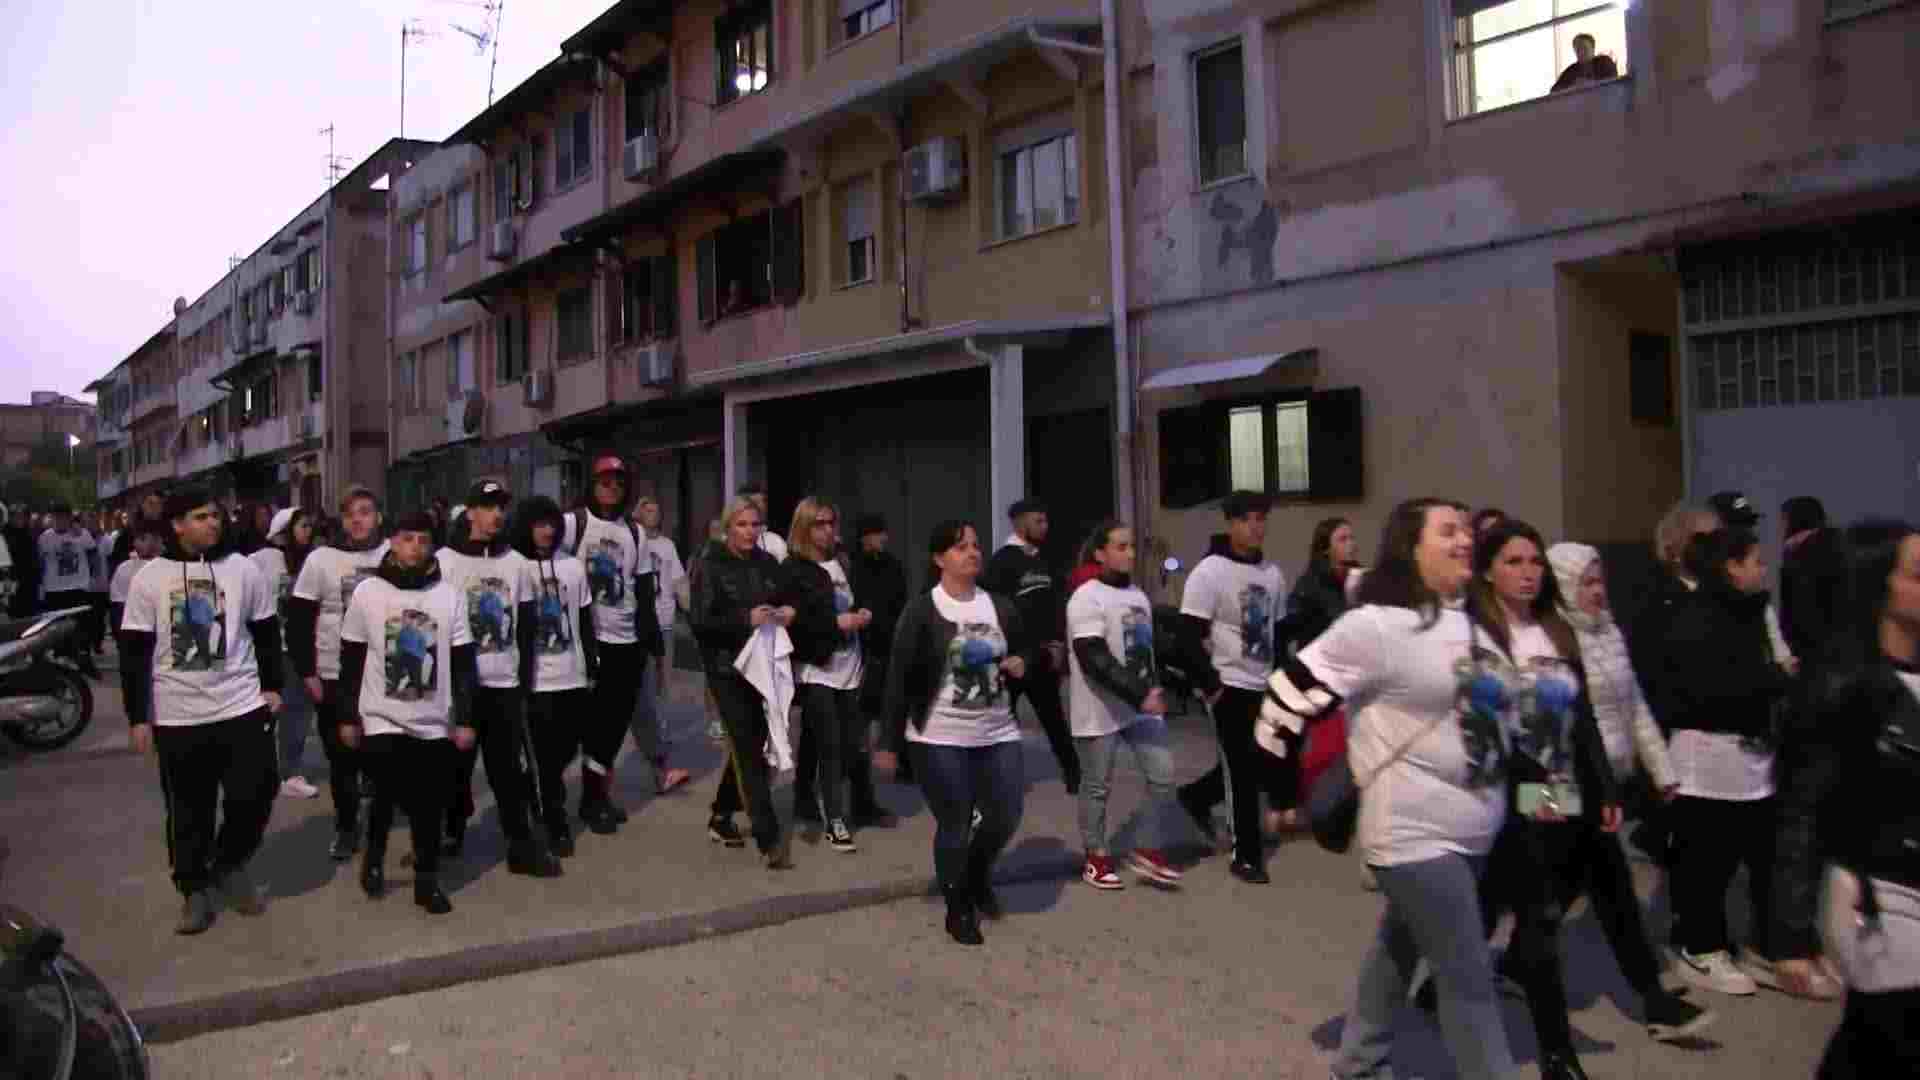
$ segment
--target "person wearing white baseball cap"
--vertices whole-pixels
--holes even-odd
[[[309,517],[304,509],[285,508],[273,515],[264,546],[248,556],[261,570],[273,595],[284,641],[292,586],[312,549],[313,529]],[[311,722],[312,704],[288,651],[282,654],[288,672],[284,683],[283,708],[277,718],[281,786],[281,796],[305,799],[317,797],[320,790],[299,773]]]

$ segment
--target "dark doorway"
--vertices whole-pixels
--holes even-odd
[[[1099,521],[1115,513],[1114,460],[1109,409],[1097,408],[1030,419],[1027,432],[1029,493],[1047,503],[1051,528],[1044,552],[1054,566],[1067,573],[1076,561],[1079,547]],[[1004,518],[1006,507],[998,508],[1000,531],[991,542],[996,548],[1010,530]]]

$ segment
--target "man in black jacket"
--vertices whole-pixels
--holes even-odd
[[[18,618],[32,614],[36,609],[41,575],[36,535],[30,529],[31,515],[25,504],[17,504],[12,509],[5,531],[5,542],[12,562],[13,590],[5,613]]]
[[[1048,508],[1035,498],[1016,501],[1007,511],[1014,530],[1000,549],[994,553],[980,579],[981,586],[1014,602],[1024,625],[1040,644],[1034,665],[1022,679],[1008,679],[1010,702],[1016,711],[1020,697],[1027,695],[1053,750],[1068,794],[1079,793],[1080,767],[1061,699],[1060,681],[1067,668],[1065,645],[1065,597],[1059,573],[1046,562],[1041,550],[1049,532]]]
[[[1839,538],[1828,525],[1824,506],[1813,496],[1796,496],[1783,502],[1784,553],[1780,570],[1780,629],[1794,655],[1804,663],[1818,662],[1838,628],[1844,583],[1843,555]]]

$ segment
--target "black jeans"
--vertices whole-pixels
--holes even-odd
[[[154,726],[154,737],[166,807],[167,846],[174,884],[184,896],[209,887],[229,872],[246,864],[263,841],[278,785],[274,723],[265,707],[238,717],[196,726]],[[224,798],[224,816],[218,813]]]
[[[1483,911],[1489,935],[1503,910],[1513,910],[1516,922],[1507,955],[1508,970],[1525,991],[1539,1046],[1546,1053],[1572,1053],[1573,1047],[1559,937],[1566,909],[1578,895],[1588,895],[1624,978],[1643,998],[1660,994],[1659,963],[1648,940],[1626,857],[1617,839],[1603,832],[1590,816],[1563,823],[1510,822],[1496,842],[1485,881]]]
[[[449,739],[423,739],[395,733],[365,736],[361,749],[364,771],[373,781],[378,792],[370,810],[365,855],[368,865],[380,865],[385,856],[396,804],[407,813],[417,873],[421,879],[433,879],[438,871],[441,848],[440,840],[449,808],[459,752]]]
[[[909,748],[916,761],[916,773],[936,822],[934,855],[937,878],[943,890],[963,887],[969,883],[969,862],[977,864],[979,874],[990,874],[992,864],[1015,833],[1023,816],[1025,784],[1022,743],[1013,741],[982,747],[956,747],[913,742]],[[976,808],[982,817],[977,828],[971,822]]]
[[[1181,800],[1208,807],[1226,800],[1228,775],[1232,775],[1232,814],[1236,860],[1258,866],[1266,863],[1259,798],[1266,793],[1277,807],[1287,805],[1279,759],[1261,749],[1254,739],[1254,729],[1264,697],[1261,692],[1222,686],[1220,698],[1212,708],[1217,737],[1225,763],[1180,789]]]
[[[474,751],[456,752],[454,766],[453,819],[462,824],[475,813],[472,779],[477,759],[484,756],[489,785],[494,794],[501,827],[512,853],[528,851],[532,843],[529,790],[526,763],[529,756],[525,718],[526,691],[520,688],[506,689],[476,687],[473,693],[473,726],[477,735]]]
[[[639,644],[602,644],[588,723],[582,734],[586,756],[610,777],[616,760],[630,728],[647,666],[656,663],[655,659]]]
[[[592,690],[581,689],[531,693],[527,704],[529,737],[534,756],[537,801],[534,811],[549,829],[567,826],[565,770],[582,749],[584,735],[594,720]]]
[[[864,758],[864,735],[865,719],[859,707],[859,690],[838,690],[821,685],[803,684],[798,687],[803,722],[802,751],[810,740],[817,750],[817,762],[797,760],[801,776],[817,776],[817,784],[803,794],[796,785],[796,814],[804,794],[815,796],[814,806],[824,821],[830,822],[848,817],[847,803],[841,798],[842,782],[856,758]]]
[[[1830,1041],[1816,1076],[1818,1080],[1847,1080],[1870,1076],[1920,1076],[1920,1008],[1920,988],[1878,993],[1847,992],[1843,1020]]]
[[[780,826],[771,797],[771,768],[766,759],[769,728],[763,696],[736,671],[708,671],[708,689],[714,696],[727,738],[729,759],[711,808],[714,816],[729,817],[739,811],[744,797],[756,843],[763,852],[772,849],[779,841]]]
[[[1727,890],[1741,864],[1748,868],[1754,945],[1764,957],[1774,955],[1766,932],[1770,929],[1776,822],[1774,798],[1739,802],[1680,796],[1671,803],[1669,819],[1672,833],[1669,884],[1673,917],[1670,937],[1674,945],[1696,955],[1733,949],[1726,917]]]
[[[357,831],[359,820],[361,777],[363,773],[361,751],[345,745],[340,738],[340,698],[346,691],[338,680],[322,680],[323,697],[313,703],[314,716],[329,765],[329,788],[334,809],[336,830],[345,833]]]
[[[1057,673],[1043,670],[1018,680],[1008,679],[1009,705],[1017,715],[1018,703],[1023,695],[1029,699],[1059,767],[1063,781],[1070,788],[1078,790],[1081,774],[1077,752],[1061,697],[1061,679]]]

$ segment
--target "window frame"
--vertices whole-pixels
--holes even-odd
[[[850,1],[861,5],[849,15],[850,0],[841,0],[840,15],[835,19],[834,39],[835,46],[848,44],[894,26],[899,19],[897,0],[867,0],[863,4],[858,0]],[[885,21],[870,21],[867,17],[880,10],[885,10]],[[852,31],[852,25],[857,19],[862,23],[863,29]]]
[[[594,357],[592,287],[587,283],[576,287],[556,291],[554,303],[554,354],[557,366],[564,367],[585,362]],[[576,304],[578,308],[570,312],[569,307]]]
[[[447,229],[449,254],[471,246],[478,238],[477,197],[474,183],[469,179],[455,186],[448,194],[446,203],[448,220]],[[464,217],[460,213],[463,199],[466,211]],[[466,234],[462,239],[462,227],[464,223]]]
[[[525,311],[503,311],[493,319],[494,366],[496,386],[503,386],[518,382],[531,370],[530,341],[530,322]]]
[[[797,198],[786,203],[772,205],[714,229],[696,240],[696,315],[705,326],[777,305],[789,306],[798,302],[805,292],[804,198]],[[720,310],[722,272],[740,269],[745,262],[745,275],[727,273],[728,280],[753,280],[765,274],[765,294],[750,293],[740,307],[726,311]],[[741,256],[737,251],[729,255],[722,266],[723,245],[752,245],[754,232],[763,230],[764,247]]]
[[[650,132],[663,144],[671,129],[671,119],[668,66],[665,59],[636,72],[625,80],[622,99],[623,111],[622,120],[623,146]],[[636,113],[643,115],[647,121],[636,130],[635,122]]]
[[[1261,453],[1263,476],[1259,488],[1282,503],[1296,504],[1357,501],[1365,497],[1365,452],[1366,424],[1361,391],[1353,386],[1318,390],[1301,388],[1204,400],[1194,404],[1161,410],[1156,419],[1160,465],[1159,500],[1166,509],[1184,509],[1221,499],[1233,489],[1230,417],[1237,410],[1259,407],[1264,420]],[[1307,485],[1300,489],[1281,489],[1278,426],[1271,421],[1279,408],[1304,408],[1307,414],[1303,441]],[[1195,469],[1207,475],[1194,478]]]
[[[757,0],[715,19],[716,105],[724,106],[765,91],[776,81],[776,44],[772,3],[768,0]],[[749,58],[748,71],[765,74],[761,85],[742,90],[736,84],[738,43],[743,37],[752,42],[757,32],[764,32],[764,56],[754,55]]]
[[[835,267],[840,286],[847,287],[873,283],[878,280],[878,250],[877,241],[880,228],[879,218],[881,210],[878,194],[879,186],[872,175],[865,175],[851,179],[835,189],[839,213],[838,222],[840,234]],[[852,231],[852,195],[863,194],[867,203],[867,232],[857,238]],[[853,270],[855,253],[864,245],[866,273],[856,277]]]
[[[1192,152],[1198,187],[1203,189],[1247,179],[1252,175],[1248,141],[1249,124],[1245,41],[1242,37],[1235,36],[1189,54],[1187,68],[1191,105]],[[1201,65],[1228,53],[1238,53],[1240,58],[1240,168],[1237,172],[1208,176],[1209,159],[1200,76]]]
[[[1566,14],[1557,14],[1545,20],[1464,44],[1461,37],[1463,25],[1470,25],[1472,16],[1461,17],[1456,14],[1454,0],[1435,0],[1440,5],[1446,50],[1444,60],[1448,117],[1449,122],[1463,121],[1553,99],[1564,94],[1625,81],[1631,78],[1631,57],[1613,57],[1618,73],[1615,77],[1556,92],[1551,89],[1552,83],[1539,94],[1481,110],[1471,109],[1474,90],[1471,55],[1480,49],[1608,11],[1617,11],[1625,21],[1632,0],[1585,0],[1583,7]],[[1482,10],[1488,10],[1516,0],[1501,0],[1486,5]],[[1564,67],[1556,56],[1551,70],[1557,73]]]
[[[588,104],[565,114],[564,122],[555,124],[553,131],[554,193],[559,194],[591,180],[593,169],[593,135],[592,108]]]
[[[427,212],[422,209],[406,219],[404,226],[406,234],[406,262],[403,267],[402,278],[411,279],[424,274],[429,256],[430,241],[427,224]]]
[[[623,345],[643,344],[672,337],[675,331],[673,256],[659,255],[632,260],[622,267],[617,278],[619,299],[612,312],[613,320],[610,324],[613,339]],[[644,332],[641,326],[643,310],[646,314]]]
[[[1079,224],[1081,167],[1079,133],[1070,118],[1062,117],[997,136],[994,142],[993,194],[994,243],[1005,242]],[[1021,231],[1015,232],[1008,229],[1007,172],[1010,158],[1017,179],[1019,155],[1028,154],[1030,162],[1035,150],[1052,143],[1062,143],[1061,157],[1062,171],[1060,182],[1062,195],[1061,220],[1044,226],[1031,222]],[[1029,165],[1031,214],[1037,219],[1039,173]]]

